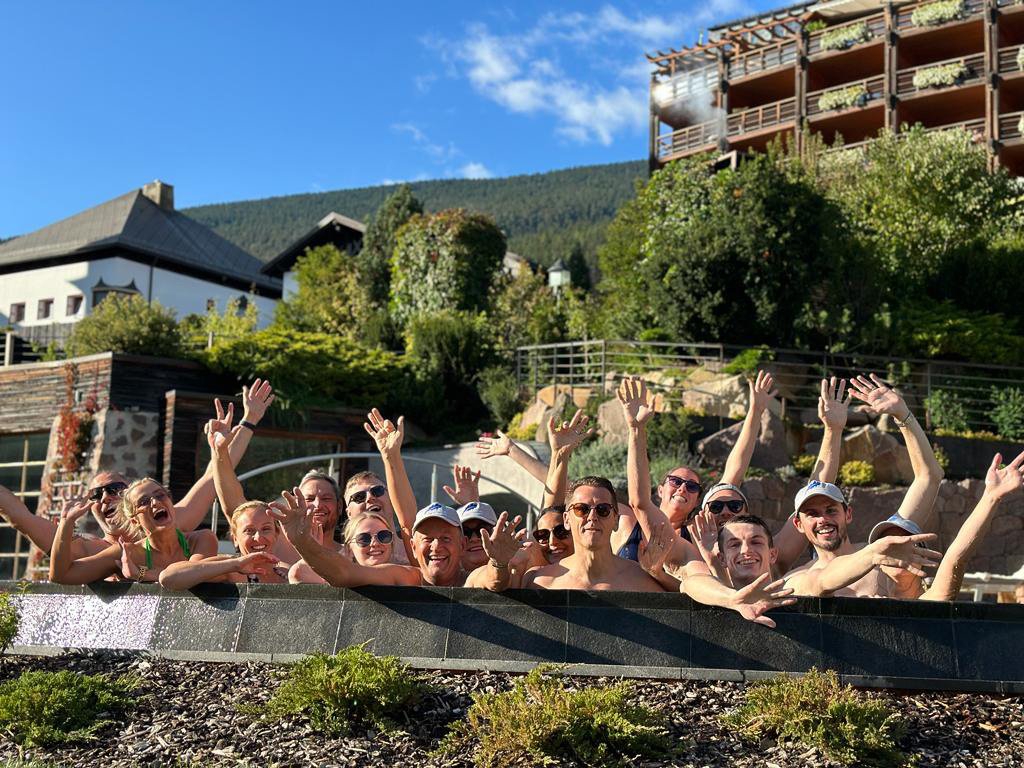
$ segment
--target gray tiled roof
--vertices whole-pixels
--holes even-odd
[[[32,263],[111,248],[121,247],[157,257],[167,267],[179,266],[189,271],[199,271],[243,281],[274,290],[280,290],[280,282],[261,274],[262,261],[179,211],[162,209],[138,189],[28,234],[0,244],[0,269],[23,264],[27,267]]]

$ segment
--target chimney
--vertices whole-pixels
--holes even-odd
[[[174,211],[174,197],[173,186],[158,180],[156,180],[151,183],[145,185],[142,190],[143,195],[154,202],[162,209],[170,211]]]

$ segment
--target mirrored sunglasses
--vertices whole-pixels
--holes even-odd
[[[552,536],[559,540],[565,540],[571,536],[571,531],[562,524],[558,524],[552,529],[537,529],[533,531],[533,536],[536,541],[541,544],[547,544]]]
[[[353,493],[349,499],[349,503],[361,504],[366,501],[368,495],[378,499],[386,493],[386,487],[382,485],[376,485],[366,490],[363,490]]]

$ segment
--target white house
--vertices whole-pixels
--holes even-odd
[[[281,296],[281,281],[262,272],[263,262],[201,224],[174,209],[173,186],[157,181],[36,231],[0,244],[0,325],[12,325],[21,336],[38,341],[63,338],[72,325],[112,293],[134,293],[176,310],[179,316],[204,313],[214,305],[222,312],[229,299],[240,298],[257,303],[261,327],[271,322],[275,303]]]

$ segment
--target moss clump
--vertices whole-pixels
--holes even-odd
[[[454,723],[437,750],[439,757],[470,754],[476,766],[544,765],[563,759],[585,766],[604,766],[630,764],[638,757],[657,759],[670,754],[669,741],[663,716],[648,707],[636,704],[632,684],[622,682],[609,686],[569,689],[561,679],[550,675],[550,668],[540,666],[516,682],[513,689],[508,692],[475,694],[465,719]]]
[[[850,687],[841,685],[835,671],[820,672],[813,669],[802,678],[779,677],[753,683],[747,688],[746,702],[737,710],[724,716],[725,723],[738,730],[743,737],[757,740],[767,736],[793,740],[821,749],[828,757],[841,763],[892,768],[907,765],[907,758],[899,748],[899,742],[906,729],[898,714],[882,701],[869,698]]]
[[[817,462],[817,456],[810,454],[804,454],[792,457],[791,462],[797,474],[802,476],[809,477]]]
[[[875,473],[873,465],[867,462],[859,460],[854,460],[843,463],[838,473],[838,477],[840,484],[850,486],[868,486],[875,483]]]

